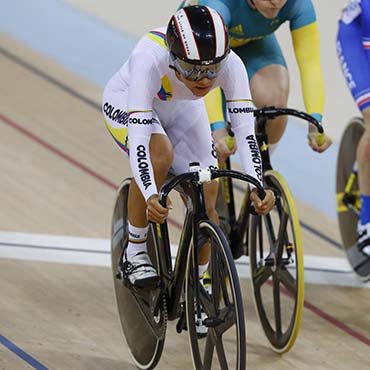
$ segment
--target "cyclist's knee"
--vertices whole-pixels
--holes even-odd
[[[259,108],[265,106],[269,106],[273,105],[277,107],[281,107],[285,108],[287,106],[289,93],[289,76],[286,68],[280,65],[269,65],[259,70],[253,77],[251,81],[251,91],[254,103]]]
[[[268,139],[270,144],[275,144],[279,142],[285,131],[287,123],[287,118],[286,116],[282,116],[275,119],[270,122],[267,126],[267,131]]]
[[[357,157],[359,164],[361,164],[370,163],[370,129],[368,128],[364,133],[358,145],[357,152]]]
[[[156,173],[163,173],[167,174],[168,171],[173,161],[173,147],[170,141],[167,136],[159,134],[153,134],[150,143],[150,147],[151,159],[153,168]]]

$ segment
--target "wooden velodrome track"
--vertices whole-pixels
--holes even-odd
[[[0,183],[1,204],[0,221],[0,359],[0,370],[47,369],[131,370],[135,368],[129,356],[118,320],[108,255],[110,223],[116,188],[121,180],[130,174],[128,162],[114,145],[103,124],[100,111],[101,88],[75,75],[7,35],[0,33],[0,70],[1,80],[0,119],[0,164],[2,171]],[[248,279],[242,281],[248,333],[248,369],[302,370],[307,369],[370,369],[370,323],[369,319],[370,293],[367,285],[356,284],[356,280],[347,268],[325,274],[330,267],[316,268],[321,271],[320,284],[311,283],[315,278],[309,279],[306,285],[306,302],[300,334],[296,344],[290,352],[282,356],[274,354],[265,339],[255,314]],[[303,224],[302,234],[306,258],[317,256],[343,261],[336,222],[306,204],[297,202],[299,214]],[[157,368],[163,370],[192,368],[186,333],[178,335],[170,322],[164,353]],[[67,249],[80,257],[59,263],[55,257],[48,259],[47,254],[52,248],[63,254]],[[171,215],[171,227],[175,239],[179,233],[178,225],[181,220],[181,209],[175,198],[175,208]],[[99,262],[89,261],[91,250],[95,250]]]

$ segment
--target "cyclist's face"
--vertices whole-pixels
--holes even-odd
[[[210,79],[206,77],[205,77],[198,81],[192,81],[188,80],[181,75],[180,73],[176,72],[176,74],[180,81],[182,81],[187,88],[195,95],[201,97],[205,96],[213,87],[215,80],[216,79]]]
[[[272,19],[276,17],[283,6],[286,4],[287,0],[249,0],[249,1],[265,18]]]

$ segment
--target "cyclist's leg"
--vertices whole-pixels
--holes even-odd
[[[362,251],[370,256],[370,103],[369,106],[362,111],[365,125],[365,130],[358,144],[357,151],[358,173],[358,178],[361,197],[361,204],[360,221],[358,233],[359,239],[358,238],[359,247]]]
[[[130,281],[134,285],[138,287],[143,287],[156,285],[159,281],[156,271],[151,262],[147,252],[146,240],[148,228],[148,224],[146,216],[146,203],[144,198],[134,179],[133,179],[130,186],[128,198],[129,240],[127,248],[123,257],[122,266],[122,275]],[[129,147],[127,123],[127,115],[126,102],[127,96],[126,92],[117,90],[113,88],[108,84],[104,92],[103,99],[103,108],[105,123],[110,133],[116,142],[127,156],[129,153]],[[173,151],[172,146],[161,125],[158,116],[151,127],[152,131],[150,143],[150,151],[157,188],[161,186],[167,174],[173,158]]]
[[[289,93],[289,77],[285,60],[274,34],[262,38],[264,39],[254,41],[234,50],[242,59],[246,66],[248,73],[253,101],[257,108],[273,105],[279,107],[286,107]],[[284,115],[273,120],[273,124],[268,125],[267,130],[270,144],[277,143],[283,134],[286,126],[287,119]]]
[[[156,285],[158,281],[157,274],[150,260],[147,249],[147,241],[148,223],[146,215],[147,204],[135,180],[136,179],[132,179],[129,191],[128,199],[129,241],[125,256],[127,263],[122,266],[127,268],[131,272],[128,277],[131,283],[138,287],[142,287]],[[168,173],[172,160],[173,152],[172,145],[167,136],[163,133],[155,133],[151,135],[150,144],[150,153],[156,184],[158,189],[161,187]]]
[[[358,230],[358,245],[360,249],[366,248],[365,253],[370,255],[370,98],[370,67],[368,58],[362,44],[362,32],[360,23],[355,20],[348,23],[340,22],[337,37],[337,52],[348,87],[363,116],[365,124],[365,131],[359,142],[357,149],[358,175],[359,187],[361,195],[361,205],[360,220]]]
[[[211,131],[206,110],[203,101],[192,102],[191,117],[188,109],[182,113],[180,111],[176,119],[183,121],[184,132],[181,140],[176,140],[177,144],[174,147],[174,159],[172,167],[174,173],[180,173],[188,171],[189,162],[199,162],[202,168],[209,168],[217,166],[215,149],[212,139]],[[218,215],[215,207],[218,189],[218,182],[212,181],[204,186],[206,210],[209,218],[216,223],[218,223]],[[199,255],[200,275],[203,275],[207,267],[210,253],[206,243],[201,250]],[[173,135],[172,130],[167,131],[169,138]],[[177,131],[176,135],[180,134]]]

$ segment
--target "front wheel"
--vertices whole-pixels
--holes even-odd
[[[136,292],[125,286],[122,281],[117,275],[121,259],[128,242],[128,223],[127,202],[130,183],[130,179],[126,179],[121,184],[118,191],[113,215],[111,239],[111,255],[112,269],[116,299],[122,329],[132,358],[138,368],[147,370],[152,369],[156,366],[161,356],[164,344],[167,321],[167,313],[164,299],[162,307],[153,314],[150,305],[152,292],[148,291]],[[152,234],[148,235],[148,248],[149,254],[153,255],[152,250],[153,243]]]
[[[357,225],[359,217],[360,207],[360,196],[357,175],[357,170],[355,167],[357,146],[364,132],[364,123],[362,119],[356,117],[351,119],[344,132],[341,139],[338,154],[336,176],[336,187],[337,209],[338,222],[342,241],[349,263],[359,278],[363,282],[370,280],[370,259],[358,250],[357,245]]]
[[[209,221],[201,221],[199,227],[201,245],[210,244],[211,255],[208,269],[207,284],[200,284],[199,277],[194,274],[193,254],[191,249],[188,257],[186,275],[186,314],[188,326],[190,346],[195,370],[246,370],[246,341],[245,326],[242,297],[236,269],[230,248],[222,232],[218,226]],[[200,325],[205,329],[200,337],[198,329]]]
[[[275,171],[269,170],[264,174],[265,188],[273,191],[277,200],[272,211],[267,216],[252,216],[250,235],[250,257],[251,279],[256,310],[264,332],[274,351],[278,353],[285,353],[293,346],[299,331],[304,300],[304,276],[303,255],[299,221],[291,193],[283,177]]]

